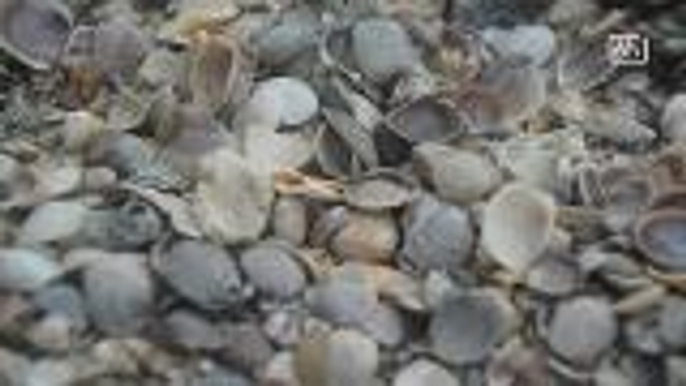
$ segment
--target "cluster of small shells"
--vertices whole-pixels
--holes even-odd
[[[663,91],[643,69],[614,68],[603,51],[608,33],[626,30],[630,20],[622,10],[608,11],[592,0],[350,0],[111,0],[0,0],[0,385],[457,386],[576,385],[625,386],[686,385],[686,95]]]

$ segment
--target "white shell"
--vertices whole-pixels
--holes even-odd
[[[515,182],[504,187],[490,199],[484,208],[481,244],[491,258],[516,273],[521,273],[534,263],[544,252],[553,234],[556,208],[552,197],[527,185]]]

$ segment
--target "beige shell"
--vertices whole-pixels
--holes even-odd
[[[554,233],[554,226],[556,214],[556,208],[552,197],[536,189],[521,183],[516,182],[507,185],[494,195],[484,208],[481,241],[482,246],[489,256],[502,265],[516,273],[521,273],[533,264],[545,251]]]

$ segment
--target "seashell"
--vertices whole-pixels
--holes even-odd
[[[563,154],[557,149],[547,148],[533,137],[519,137],[504,142],[502,146],[496,148],[496,156],[501,167],[511,172],[516,179],[531,185],[552,193],[557,192],[560,188],[562,176],[560,174],[559,167]]]
[[[490,257],[508,269],[516,273],[522,273],[541,257],[549,242],[553,233],[556,213],[555,203],[551,197],[540,191],[517,182],[502,187],[489,201],[484,208],[481,238],[481,245]]]
[[[422,385],[445,386],[459,386],[459,381],[447,370],[443,367],[427,359],[418,359],[402,368],[396,375],[393,382],[393,386],[409,386]]]
[[[216,350],[222,347],[224,340],[219,329],[214,326],[207,320],[195,313],[183,310],[176,310],[166,316],[163,322],[163,328],[171,341],[183,348],[190,350]]]
[[[686,94],[677,94],[670,97],[665,106],[660,121],[661,133],[664,137],[673,142],[679,142],[686,139]]]
[[[395,75],[399,75],[409,71],[419,64],[419,55],[402,25],[390,19],[377,18],[358,21],[352,28],[352,53],[359,68],[369,78],[377,82],[385,82]]]
[[[423,289],[418,281],[401,271],[383,266],[378,265],[360,266],[364,274],[368,275],[368,280],[373,284],[381,299],[385,299],[401,308],[412,311],[423,311],[425,307],[423,296]]]
[[[392,110],[385,119],[386,127],[401,138],[412,144],[427,142],[433,142],[448,141],[464,133],[463,124],[452,108],[445,103],[432,97],[424,97],[417,100],[411,101]]]
[[[326,108],[323,110],[324,116],[333,131],[339,136],[352,152],[366,166],[371,168],[377,166],[379,162],[371,133],[359,122],[349,115],[340,110]]]
[[[297,246],[305,242],[308,230],[308,220],[306,204],[300,198],[284,196],[278,199],[275,204],[272,215],[272,227],[275,237],[288,241]]]
[[[44,287],[49,283],[63,274],[63,269],[49,256],[41,252],[28,249],[4,249],[0,251],[0,288],[11,291],[29,292],[38,290]]]
[[[342,200],[342,185],[337,181],[324,179],[307,175],[297,170],[287,168],[276,170],[273,174],[274,187],[277,192],[284,195],[298,195],[319,200],[331,202],[338,202]]]
[[[36,208],[29,216],[23,224],[18,236],[18,242],[21,244],[36,244],[66,240],[75,236],[81,231],[85,224],[89,212],[89,208],[81,202],[73,201],[50,201]]]
[[[278,20],[272,25],[267,26],[264,30],[260,31],[254,39],[254,44],[255,50],[260,61],[273,66],[283,65],[294,59],[300,54],[309,49],[316,47],[318,41],[321,28],[321,24],[315,14],[306,9],[296,9],[284,12]]]
[[[153,269],[181,296],[199,307],[211,311],[222,310],[232,307],[242,299],[242,281],[237,265],[229,254],[224,250],[215,245],[203,242],[186,240],[175,243],[168,251],[158,254],[153,261]]]
[[[434,353],[447,362],[456,365],[463,365],[477,363],[486,359],[509,334],[515,325],[515,309],[504,296],[497,292],[489,290],[482,290],[459,295],[445,300],[434,313],[429,328],[429,336]]]
[[[93,55],[95,64],[102,73],[110,77],[120,76],[127,77],[134,75],[145,56],[151,49],[153,42],[144,32],[127,17],[115,17],[111,20],[103,23],[95,27],[93,38]]]
[[[501,182],[503,178],[502,173],[487,157],[475,152],[456,149],[445,145],[434,143],[424,143],[414,148],[413,159],[417,172],[433,186],[438,196],[446,200],[459,204],[468,204],[482,198],[494,190]]]
[[[400,237],[391,216],[384,214],[369,214],[361,212],[349,212],[344,221],[345,222],[331,240],[331,249],[334,254],[344,260],[372,263],[387,263],[391,260]]]
[[[606,201],[604,209],[603,207],[604,222],[608,228],[621,232],[629,228],[640,214],[647,206],[650,198],[653,194],[653,187],[647,179],[640,177],[635,177],[618,181],[607,188],[606,193]]]
[[[353,330],[337,330],[329,337],[327,355],[327,381],[326,385],[335,386],[340,386],[357,385],[361,386],[370,384],[377,370],[380,360],[380,354],[376,343],[363,334]]]
[[[184,78],[183,73],[185,66],[185,57],[175,52],[168,48],[161,47],[152,49],[146,56],[138,69],[138,76],[143,82],[152,86],[161,87],[171,85],[175,86]]]
[[[57,59],[68,38],[73,22],[73,17],[68,7],[59,0],[7,0],[0,7],[0,48],[24,64],[36,70],[47,70]]]
[[[254,372],[258,369],[262,369],[275,354],[270,343],[258,325],[248,322],[233,324],[226,323],[221,326],[225,344],[220,353],[220,357],[223,362],[229,364],[245,373]]]
[[[153,106],[154,100],[154,96],[143,93],[137,93],[136,91],[122,87],[121,91],[111,96],[107,107],[106,128],[112,131],[121,132],[133,130],[139,128],[145,124]]]
[[[156,209],[143,200],[133,197],[127,199],[117,207],[99,210],[93,210],[85,221],[81,234],[85,242],[107,249],[118,250],[129,250],[141,248],[149,245],[160,238],[165,229],[165,224]]]
[[[608,111],[605,109],[596,109],[589,113],[585,118],[580,127],[583,132],[611,141],[618,145],[639,145],[649,143],[655,139],[657,135],[651,128],[643,124],[635,118],[624,112],[616,111]]]
[[[666,209],[662,209],[649,212],[641,216],[634,225],[634,243],[641,253],[651,262],[663,268],[669,269],[673,269],[678,271],[686,269],[686,250],[682,244],[686,230],[686,212],[680,210]]]
[[[98,135],[102,133],[105,127],[105,123],[102,119],[87,111],[75,111],[66,113],[63,125],[60,132],[62,139],[62,143],[67,150],[77,153],[84,150],[90,146]]]
[[[240,257],[240,266],[250,282],[256,287],[258,291],[267,296],[285,300],[296,296],[303,290],[307,283],[305,275],[302,268],[293,256],[294,252],[287,243],[274,241],[261,243],[245,251]]]
[[[202,33],[197,36],[191,48],[187,82],[193,103],[208,107],[215,112],[228,102],[237,82],[242,58],[240,52],[228,37]]]
[[[554,296],[569,295],[580,286],[581,279],[579,270],[569,262],[566,262],[554,256],[543,258],[531,267],[527,273],[526,280],[527,287],[545,294]]]
[[[403,222],[404,238],[400,253],[403,259],[421,272],[425,272],[432,269],[453,271],[468,261],[471,257],[474,244],[474,232],[469,215],[459,207],[442,203],[429,196],[424,196],[415,201],[410,207]]]
[[[375,172],[367,175],[358,179],[354,179],[344,186],[343,192],[346,203],[350,206],[364,210],[382,210],[401,207],[404,206],[414,198],[416,192],[412,183],[407,179],[395,173],[389,172]]]
[[[32,300],[36,307],[48,315],[56,316],[68,320],[71,327],[78,331],[82,331],[86,329],[88,323],[83,296],[77,289],[70,285],[64,284],[57,284],[45,287],[35,293]]]
[[[315,141],[315,154],[317,162],[322,171],[329,175],[339,177],[360,175],[367,168],[375,167],[379,162],[372,136],[357,122],[350,116],[341,111],[326,109],[323,113],[330,125],[322,125],[318,130]]]
[[[116,254],[95,262],[87,267],[83,275],[83,282],[86,304],[88,313],[97,327],[102,331],[110,335],[123,336],[137,333],[143,328],[153,303],[154,284],[141,256],[128,254]]]
[[[201,166],[208,178],[201,180],[192,196],[192,207],[193,213],[199,221],[201,230],[212,239],[224,243],[235,243],[253,240],[257,239],[267,225],[273,194],[268,176],[255,172],[246,161],[234,153],[231,149],[225,148],[211,153],[202,160]]]
[[[579,297],[565,301],[557,306],[551,321],[547,336],[548,343],[553,351],[574,364],[585,366],[593,364],[607,350],[611,347],[618,333],[618,325],[610,303],[601,298],[587,297]]]
[[[496,27],[491,27],[484,30],[481,35],[485,42],[489,44],[503,57],[522,57],[526,58],[536,65],[540,66],[549,61],[555,51],[556,39],[555,33],[548,27],[544,25],[518,25],[510,29],[504,29]]]
[[[319,386],[327,384],[327,378],[328,340],[329,335],[325,332],[317,331],[310,334],[299,341],[294,351],[293,366],[297,376],[298,384],[302,386]]]
[[[70,320],[57,316],[49,315],[43,317],[39,320],[29,326],[26,331],[26,339],[32,346],[45,351],[53,353],[65,353],[76,346],[76,339],[75,332],[70,324]]]
[[[252,114],[256,115],[255,119],[264,122],[275,122],[277,126],[294,126],[301,125],[315,116],[319,109],[319,102],[318,97],[308,83],[297,78],[291,77],[274,77],[257,84],[251,99],[248,103]]]
[[[359,327],[363,331],[375,341],[385,347],[392,348],[396,348],[404,343],[407,339],[408,331],[402,315],[398,309],[384,303],[378,303],[368,318],[363,320]]]

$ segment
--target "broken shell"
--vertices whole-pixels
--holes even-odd
[[[35,291],[45,286],[50,282],[63,274],[63,269],[49,256],[44,253],[27,249],[4,249],[0,251],[0,288],[11,291]]]
[[[307,283],[303,269],[292,255],[296,252],[286,243],[273,241],[259,244],[245,251],[240,257],[240,266],[250,282],[262,293],[268,296],[280,299],[288,299],[297,295],[303,290]]]
[[[382,83],[395,75],[401,74],[409,71],[419,63],[418,53],[412,43],[409,36],[401,24],[390,19],[383,19],[379,18],[359,21],[354,26],[352,30],[352,51],[357,64],[362,72],[371,79]]]
[[[241,59],[239,50],[230,42],[228,37],[200,33],[192,47],[190,54],[191,59],[187,82],[193,102],[199,105],[208,107],[216,111],[227,103],[231,94],[234,90],[240,68]]]
[[[117,336],[135,334],[143,327],[153,304],[154,286],[151,276],[144,264],[142,256],[126,254],[120,254],[109,256],[94,262],[87,267],[84,273],[84,288],[86,304],[89,314],[98,328],[106,333]]]
[[[481,240],[481,244],[491,258],[516,273],[521,273],[533,264],[544,252],[553,234],[556,212],[555,204],[552,198],[543,192],[519,183],[512,183],[504,187],[493,196],[484,208]]]
[[[449,201],[461,204],[467,204],[482,198],[495,189],[503,179],[502,174],[492,161],[485,156],[475,152],[457,149],[444,145],[433,143],[425,143],[414,148],[414,161],[417,172],[425,178],[436,191],[438,196]]]
[[[429,329],[429,334],[434,352],[442,359],[452,364],[459,365],[471,364],[484,361],[509,334],[515,326],[515,309],[503,295],[497,292],[488,290],[481,290],[459,295],[445,300],[438,308],[433,316]]]
[[[365,210],[381,210],[400,207],[404,206],[414,198],[415,192],[413,184],[399,174],[391,173],[378,172],[363,177],[357,180],[351,181],[345,185],[343,193],[346,201],[350,206]]]
[[[59,0],[6,0],[0,6],[0,48],[4,50],[23,63],[37,70],[46,70],[55,62],[68,38],[72,25],[72,16],[68,8]]]
[[[467,212],[456,206],[445,204],[429,196],[425,196],[420,198],[411,205],[404,221],[404,238],[400,256],[421,272],[434,269],[453,271],[465,263],[471,258],[474,244],[474,231],[472,227],[472,222]]]
[[[678,94],[671,97],[664,108],[662,115],[660,124],[661,128],[661,132],[664,137],[672,141],[681,141],[686,140],[686,94]]]
[[[547,334],[548,342],[553,351],[575,364],[584,366],[592,364],[613,344],[618,332],[618,325],[610,303],[601,298],[587,297],[580,297],[563,302],[557,306]]]
[[[372,263],[388,263],[392,257],[399,239],[399,233],[391,216],[384,214],[369,214],[361,212],[349,212],[346,217],[345,223],[333,237],[331,241],[331,249],[334,254],[347,261],[358,261]]]
[[[557,77],[557,81],[561,89],[569,92],[578,91],[586,91],[600,84],[608,79],[614,72],[615,68],[604,53],[606,49],[606,40],[602,38],[590,39],[576,39],[566,42],[562,46],[561,52],[557,59],[556,73]]]
[[[417,100],[411,101],[392,110],[386,118],[385,127],[405,140],[412,144],[427,142],[433,142],[448,141],[464,133],[464,127],[460,118],[448,104],[436,99],[435,97],[424,97]]]
[[[242,296],[241,290],[242,282],[238,268],[232,257],[224,250],[212,244],[188,240],[175,243],[168,251],[160,253],[153,259],[153,268],[183,297],[200,307],[211,311],[227,309],[239,302]]]
[[[663,268],[679,270],[680,271],[686,269],[686,245],[684,242],[686,234],[686,212],[681,210],[663,209],[649,212],[643,215],[639,218],[634,226],[634,241],[636,246],[642,253],[647,258],[653,263]]]
[[[179,5],[176,17],[160,27],[159,37],[163,40],[183,44],[190,44],[198,33],[214,32],[234,19],[240,14],[240,8],[233,2],[228,2],[220,0],[196,0],[194,1],[182,0]]]

